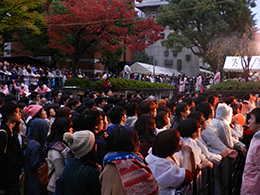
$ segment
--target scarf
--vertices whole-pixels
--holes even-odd
[[[104,166],[108,163],[113,163],[115,164],[121,179],[124,190],[126,194],[127,195],[137,195],[148,194],[146,195],[153,194],[158,194],[158,184],[151,171],[148,166],[145,165],[139,156],[133,153],[123,152],[109,152],[104,158]]]

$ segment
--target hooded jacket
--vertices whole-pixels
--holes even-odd
[[[134,127],[135,123],[137,120],[138,119],[137,116],[128,116],[126,120],[125,125],[132,127]]]
[[[214,128],[217,130],[219,139],[228,147],[231,148],[237,147],[235,148],[240,149],[243,147],[245,147],[245,145],[241,142],[232,137],[232,130],[230,126],[230,125],[232,118],[232,108],[230,107],[225,103],[220,103],[217,108],[216,115],[216,117],[211,121]]]
[[[207,159],[216,165],[219,165],[222,159],[222,156],[218,154],[215,154],[211,152],[210,153],[206,145],[201,136],[199,138],[198,136],[195,140],[197,145],[201,150],[202,153],[205,157]]]
[[[205,130],[203,130],[201,136],[207,147],[209,152],[220,155],[221,151],[226,149],[226,147],[219,138],[218,135],[218,133],[214,127],[212,126],[211,121],[212,120],[206,120],[207,126]]]
[[[39,168],[41,164],[45,163],[45,156],[43,148],[49,128],[48,124],[46,120],[39,118],[35,118],[37,119],[33,119],[30,125],[30,140],[25,152],[25,173],[24,188],[25,194],[36,195],[41,194],[42,188],[42,187],[37,174],[37,168]]]
[[[241,195],[258,195],[260,191],[260,184],[259,186],[260,180],[260,131],[256,132],[251,141],[250,144],[246,159],[246,163],[244,169],[242,184],[241,189]]]

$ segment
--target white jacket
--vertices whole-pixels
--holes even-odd
[[[221,151],[226,149],[226,147],[221,141],[218,136],[218,133],[214,127],[212,126],[211,121],[212,120],[206,120],[207,126],[205,130],[203,130],[201,136],[207,147],[209,152],[220,155]]]
[[[47,190],[51,192],[55,192],[56,182],[57,179],[62,175],[66,160],[70,157],[69,153],[70,149],[67,147],[61,152],[54,149],[50,149],[47,154],[47,162],[48,166],[49,174],[54,170],[54,171],[50,178],[49,182],[47,186]]]
[[[217,108],[216,115],[216,117],[211,121],[214,128],[217,130],[219,138],[227,147],[232,148],[236,147],[234,148],[240,149],[243,147],[245,147],[245,145],[241,142],[232,137],[232,130],[230,126],[230,125],[232,118],[232,108],[228,106],[228,105],[224,103],[220,103]]]
[[[219,165],[222,159],[222,156],[218,154],[213,154],[215,153],[209,152],[209,151],[206,144],[205,143],[202,138],[203,137],[199,137],[195,139],[196,142],[198,147],[200,148],[202,153],[205,157],[207,159],[216,165]]]
[[[234,124],[234,129],[232,131],[232,137],[237,138],[235,139],[239,139],[243,137],[243,126],[238,124]]]
[[[200,147],[199,148],[196,142],[196,141],[189,137],[181,137],[181,139],[183,142],[187,142],[190,143],[192,150],[193,150],[196,162],[196,164],[200,166],[201,168],[201,165],[200,164],[202,159],[206,159],[205,155],[202,154]]]
[[[167,127],[164,127],[159,129],[156,127],[155,133],[156,135],[161,132],[167,130]]]
[[[154,176],[158,183],[159,187],[159,194],[162,195],[175,195],[176,188],[180,187],[184,180],[186,171],[185,168],[181,168],[170,158],[161,158],[156,156],[152,154],[150,149],[148,156],[145,159]]]

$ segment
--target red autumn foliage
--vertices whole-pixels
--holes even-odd
[[[73,54],[75,61],[79,60],[82,55],[90,48],[94,51],[108,50],[112,52],[125,45],[130,51],[137,50],[141,51],[161,38],[160,33],[164,30],[164,26],[158,26],[156,22],[152,19],[139,19],[137,13],[134,8],[134,0],[132,3],[128,0],[69,0],[65,1],[62,1],[62,4],[67,7],[66,14],[62,14],[56,15],[52,13],[45,17],[46,24],[48,27],[48,32],[47,34],[50,38],[49,46],[60,50],[67,54]],[[137,1],[141,2],[142,0]]]

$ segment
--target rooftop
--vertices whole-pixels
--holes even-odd
[[[141,3],[136,3],[136,4],[135,6],[140,9],[146,7],[150,7],[164,5],[168,5],[169,3],[168,1],[162,0],[143,0],[143,2]]]

